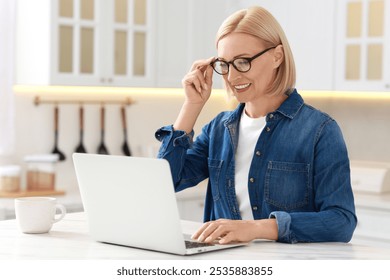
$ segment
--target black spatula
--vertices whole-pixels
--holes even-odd
[[[100,120],[101,134],[101,141],[99,146],[98,147],[97,153],[100,154],[109,154],[108,150],[104,142],[105,126],[105,109],[103,105],[101,108]]]
[[[84,127],[84,111],[83,106],[80,106],[79,113],[79,127],[80,141],[78,146],[76,147],[75,152],[80,153],[87,153],[87,152],[85,148],[83,143]]]
[[[63,152],[59,150],[58,145],[58,135],[59,135],[58,131],[59,125],[58,126],[59,120],[59,110],[58,106],[55,106],[54,111],[54,139],[54,147],[52,151],[53,154],[57,154],[59,155],[59,159],[60,161],[64,161],[66,158]]]
[[[121,106],[121,112],[122,122],[124,137],[124,142],[122,145],[122,150],[125,156],[131,156],[131,151],[128,144],[127,139],[127,133],[126,116],[125,107],[123,106]]]

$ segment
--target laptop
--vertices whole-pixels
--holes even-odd
[[[75,170],[83,204],[87,217],[89,232],[95,241],[181,255],[189,255],[245,245],[245,243],[240,243],[224,245],[203,243],[196,242],[183,234],[169,163],[163,159],[94,154],[74,153],[73,158]]]

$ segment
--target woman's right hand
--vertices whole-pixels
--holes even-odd
[[[206,103],[210,96],[212,88],[212,80],[213,70],[210,64],[214,58],[208,58],[210,59],[196,61],[192,66],[190,72],[186,74],[182,81],[185,93],[185,101],[173,126],[175,130],[181,130],[189,133],[192,131],[196,121],[205,103]]]
[[[185,90],[186,102],[190,104],[205,104],[209,98],[211,93],[212,87],[212,80],[213,70],[210,64],[213,61],[214,57],[208,59],[195,61],[192,66],[189,73],[186,74],[182,81],[182,84]]]

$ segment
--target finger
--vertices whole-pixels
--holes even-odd
[[[207,227],[209,223],[207,222],[208,223],[204,223],[191,237],[192,239],[197,240],[199,237]]]
[[[204,74],[204,72],[198,71],[196,71],[197,79],[198,77],[199,83],[200,83],[203,90],[207,90],[208,87],[207,86]]]
[[[226,234],[217,242],[220,244],[227,244],[232,242],[237,241],[233,232],[230,232]]]
[[[200,70],[203,72],[205,71],[205,70],[215,58],[213,57],[211,57],[207,59],[199,60],[195,61],[191,67],[191,70],[189,71]]]
[[[203,70],[203,72],[206,66],[207,68],[207,66],[210,62],[207,61],[209,60],[197,60],[199,61],[195,61],[192,66],[190,70],[191,71],[199,70]]]
[[[213,222],[211,223],[208,224],[208,225],[199,236],[197,240],[200,242],[205,242],[205,241],[218,227],[217,223]],[[214,240],[213,238],[212,241]],[[208,240],[207,242],[209,242]]]
[[[211,66],[208,66],[205,72],[205,82],[207,86],[211,87],[212,84],[213,70]]]
[[[196,74],[196,70],[195,72],[189,74],[185,77],[183,81],[184,81],[184,85],[188,86],[193,86],[197,92],[201,93],[202,87],[202,83],[203,82],[199,81],[199,77],[197,73]]]
[[[229,233],[229,230],[227,226],[228,225],[220,224],[218,226],[213,232],[209,234],[207,238],[205,238],[204,242],[209,243],[214,242],[214,241],[224,237],[225,236]]]
[[[200,79],[195,78],[192,82],[193,87],[200,93],[202,92],[202,85],[201,81],[198,80]]]

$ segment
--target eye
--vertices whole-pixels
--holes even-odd
[[[250,62],[248,60],[241,58],[234,60],[234,64],[237,69],[241,70],[245,70],[249,69],[250,66]]]
[[[228,70],[229,66],[227,62],[223,61],[215,61],[214,65],[214,69],[215,68],[218,70],[225,72]]]

